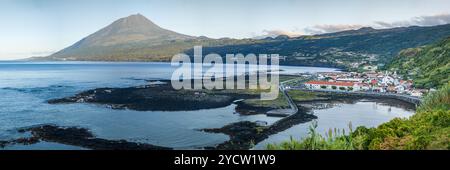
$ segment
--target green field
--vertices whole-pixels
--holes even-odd
[[[281,92],[280,92],[277,99],[273,100],[268,100],[252,99],[248,99],[244,100],[244,103],[251,106],[256,107],[270,107],[276,109],[281,109],[288,108],[290,107],[287,100],[286,99]]]
[[[308,101],[321,99],[325,99],[324,97],[320,97],[320,93],[314,92],[307,92],[299,90],[289,90],[288,93],[289,95],[292,99],[293,100],[297,102]]]

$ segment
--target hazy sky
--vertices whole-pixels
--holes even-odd
[[[263,35],[284,34],[295,35],[320,33],[337,31],[345,29],[358,28],[362,26],[389,27],[415,25],[436,25],[450,22],[450,0],[444,0],[313,0],[221,0],[81,0],[0,0],[0,60],[23,58],[33,56],[44,56],[57,51],[106,26],[115,20],[133,14],[140,13],[162,27],[168,29],[185,34],[197,36],[203,35],[214,38],[227,37],[240,38],[255,37]]]

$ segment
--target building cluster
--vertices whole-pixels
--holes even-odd
[[[403,80],[402,77],[397,75],[396,73],[384,72],[369,71],[369,72],[358,73],[354,72],[329,72],[317,73],[317,79],[304,83],[305,88],[319,90],[325,90],[348,91],[363,91],[385,93],[392,93],[407,94],[413,96],[421,97],[421,96],[428,91],[424,89],[414,89],[412,80]]]

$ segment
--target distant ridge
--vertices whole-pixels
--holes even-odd
[[[273,38],[257,39],[237,39],[229,38],[213,39],[203,36],[196,37],[182,34],[162,28],[140,14],[135,14],[118,20],[70,46],[47,57],[35,57],[27,60],[50,61],[170,61],[175,54],[184,53],[192,56],[192,48],[197,45],[203,45],[203,54],[216,53],[222,56],[239,53],[246,54],[252,53],[259,54],[279,54],[285,59],[279,62],[283,65],[312,66],[346,68],[356,69],[362,64],[387,64],[403,49],[418,47],[436,42],[450,36],[450,24],[423,27],[417,26],[392,28],[388,29],[376,29],[369,27],[326,34],[292,37],[281,35]]]

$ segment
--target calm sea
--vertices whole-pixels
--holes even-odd
[[[0,62],[0,140],[14,139],[26,135],[17,133],[15,129],[40,124],[56,124],[62,126],[77,126],[90,129],[97,137],[109,139],[123,139],[131,141],[143,142],[180,149],[193,149],[206,146],[212,146],[228,140],[228,136],[221,134],[211,134],[198,131],[203,128],[217,128],[233,122],[247,120],[254,121],[261,120],[271,123],[279,119],[263,115],[243,116],[234,113],[234,104],[223,108],[192,111],[167,112],[120,110],[112,110],[101,105],[77,103],[73,104],[51,105],[46,103],[46,100],[70,96],[89,89],[104,87],[126,87],[142,85],[149,79],[169,79],[176,68],[170,66],[170,63],[86,62]],[[396,117],[406,117],[412,115],[413,111],[395,107],[378,104],[374,102],[361,102],[354,104],[350,104],[318,111],[320,130],[332,127],[341,127],[351,121],[358,125],[375,126]],[[305,136],[309,123],[294,126],[294,127],[271,137],[257,146],[257,148],[263,148],[265,143],[277,142],[288,139],[292,135],[296,137]],[[78,147],[46,142],[26,146],[19,145],[10,146],[4,149],[83,149]],[[338,71],[331,68],[301,67],[292,67],[283,66],[279,68],[288,73]]]

